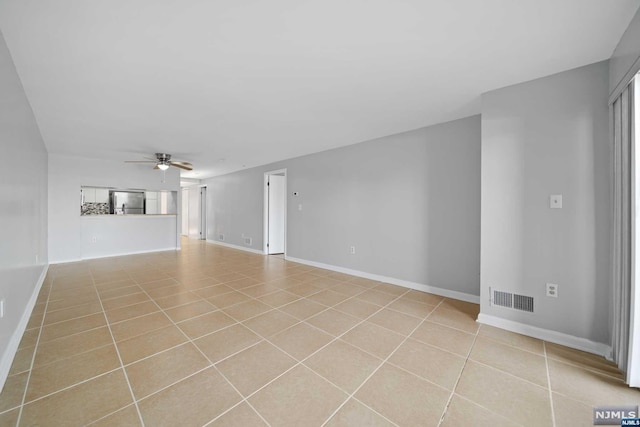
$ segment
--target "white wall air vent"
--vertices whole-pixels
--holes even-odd
[[[219,239],[220,241],[224,241],[224,234],[219,234]]]
[[[491,289],[491,293],[492,297],[491,302],[491,306],[497,306],[529,312],[534,312],[534,299],[533,297],[516,294],[508,292]]]
[[[493,294],[492,305],[500,306],[509,308],[513,308],[513,295],[512,293],[495,290],[493,290]]]
[[[252,238],[248,237],[245,237],[244,239],[245,245],[250,246],[252,245]]]
[[[534,312],[534,298],[529,296],[518,295],[514,295],[514,309],[530,312]]]

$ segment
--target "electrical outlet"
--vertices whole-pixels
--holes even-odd
[[[97,243],[97,238],[96,236],[92,236],[92,243]]]
[[[548,297],[552,297],[557,298],[558,296],[558,284],[548,283],[546,285],[546,296]]]
[[[350,246],[350,254],[354,254],[356,253],[356,249],[355,246]]]
[[[0,299],[0,318],[3,318],[5,313],[5,298],[1,298],[3,299]]]
[[[550,208],[555,209],[562,209],[563,199],[561,194],[556,194],[558,195],[550,195],[549,200]]]

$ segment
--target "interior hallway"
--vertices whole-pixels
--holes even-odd
[[[265,257],[183,238],[181,251],[111,258],[51,266],[0,399],[0,425],[35,425],[174,426],[227,425],[356,426],[419,425],[430,426],[487,425],[592,425],[592,406],[638,404],[640,392],[626,387],[614,365],[596,356],[475,323],[479,306],[290,262],[278,257]]]

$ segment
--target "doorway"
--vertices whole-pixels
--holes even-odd
[[[197,185],[190,185],[192,186],[182,188],[181,230],[181,234],[190,238],[201,240],[206,240],[207,234],[207,189],[206,185],[201,186]]]
[[[200,188],[200,240],[206,240],[207,232],[207,203],[206,199],[207,195],[207,188],[208,187],[204,186]]]
[[[286,169],[276,171],[266,172],[264,178],[264,253],[268,255],[281,254],[286,254],[286,206],[287,202],[286,177]]]
[[[182,204],[181,213],[181,236],[189,236],[189,192],[188,188],[183,187],[182,190],[181,206]]]

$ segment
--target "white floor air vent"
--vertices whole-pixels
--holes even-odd
[[[492,289],[492,298],[491,300],[492,306],[499,306],[529,312],[534,312],[534,298],[529,296],[520,295]]]

